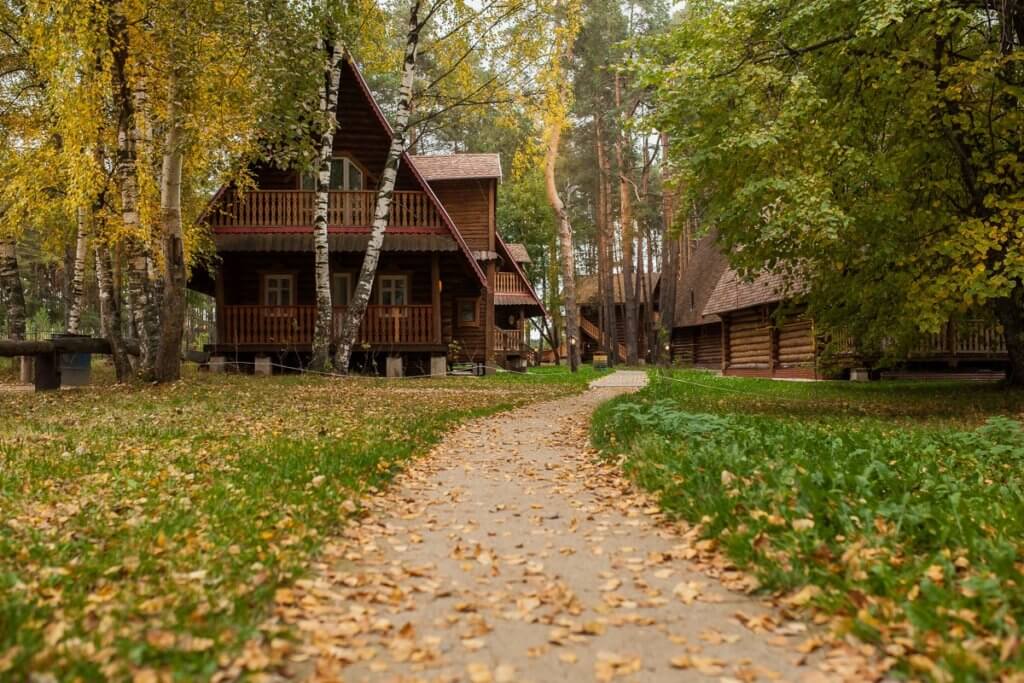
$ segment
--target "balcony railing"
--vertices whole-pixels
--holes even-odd
[[[222,307],[224,339],[218,343],[227,345],[252,346],[276,346],[287,348],[309,346],[312,342],[316,318],[316,306],[277,306],[238,305]],[[440,337],[434,327],[433,307],[428,305],[388,306],[370,305],[367,309],[357,339],[357,344],[384,345],[399,345],[440,344]],[[339,335],[346,311],[346,307],[335,307],[333,316],[334,334]]]
[[[508,330],[496,327],[494,333],[494,347],[496,351],[509,352],[519,352],[523,350],[527,347],[525,336],[525,331],[521,329],[512,330]]]
[[[497,272],[495,282],[495,293],[500,294],[529,294],[525,285],[515,272]]]
[[[207,221],[212,228],[285,227],[312,227],[316,201],[316,192],[300,190],[254,190],[241,195],[233,192],[225,193],[208,214]],[[328,195],[328,227],[371,227],[373,220],[376,195],[375,191],[330,191]],[[419,191],[395,191],[393,197],[388,226],[397,228],[442,227],[442,222],[439,214],[427,195]]]
[[[916,359],[940,357],[1001,356],[1007,353],[1004,336],[1001,329],[998,325],[982,320],[966,320],[948,324],[938,332],[924,335],[910,350],[910,356]],[[856,341],[846,329],[841,328],[832,333],[833,347],[839,355],[856,355],[857,351]],[[883,342],[883,349],[889,346]]]

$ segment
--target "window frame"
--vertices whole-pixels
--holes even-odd
[[[406,306],[410,305],[410,278],[408,274],[404,273],[382,273],[377,276],[376,287],[376,295],[375,299],[378,305],[385,306]],[[401,280],[403,284],[402,290],[403,294],[403,303],[398,304],[394,303],[384,304],[384,297],[385,288],[384,280],[396,281]],[[388,290],[392,292],[396,290],[392,289]]]
[[[455,315],[457,327],[480,327],[480,322],[479,297],[456,297],[456,308]],[[469,303],[474,314],[473,320],[463,320],[461,316],[463,305]]]
[[[261,274],[261,295],[260,297],[261,305],[265,307],[280,307],[295,306],[297,301],[296,278],[295,273],[287,272],[269,272]],[[271,281],[284,281],[288,280],[289,303],[279,303],[273,304],[269,303],[269,299],[272,289],[270,285]],[[280,299],[281,288],[277,284],[273,289]]]
[[[331,162],[339,161],[343,162],[342,169],[341,187],[337,188],[329,188],[329,191],[350,191],[355,192],[362,191],[366,191],[369,177],[367,170],[351,156],[347,154],[334,154],[331,158]],[[305,191],[315,191],[315,176],[317,172],[314,167],[298,173],[298,189]],[[361,178],[360,189],[349,189],[350,171],[351,168],[355,168],[359,173]],[[313,178],[313,187],[308,190],[305,186],[305,178]]]
[[[341,307],[346,307],[350,305],[353,291],[353,282],[352,273],[348,271],[333,272],[331,276],[332,298],[332,306]],[[340,290],[337,283],[343,280],[345,281],[345,287],[346,299],[345,303],[339,303],[337,295]]]

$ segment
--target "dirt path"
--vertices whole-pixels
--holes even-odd
[[[370,500],[370,515],[350,528],[347,540],[329,545],[317,579],[300,582],[298,589],[278,593],[278,616],[299,626],[309,640],[292,658],[296,677],[351,681],[560,681],[803,680],[809,668],[797,666],[797,644],[807,638],[803,624],[788,622],[754,598],[724,587],[743,588],[750,580],[724,566],[694,534],[664,521],[651,501],[633,491],[613,467],[598,464],[586,447],[586,419],[599,403],[643,383],[643,373],[617,373],[586,393],[478,421],[454,432],[432,456],[417,462],[388,493]]]

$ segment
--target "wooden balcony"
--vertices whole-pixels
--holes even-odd
[[[312,344],[316,315],[316,306],[277,306],[238,305],[223,307],[223,336],[218,341],[219,347],[269,347],[301,350]],[[433,306],[427,305],[389,306],[370,305],[367,309],[356,343],[374,346],[436,346],[441,344],[440,330],[436,323]],[[346,307],[335,307],[333,319],[335,336],[339,333],[346,311]]]
[[[513,294],[530,295],[526,286],[516,273],[512,272],[497,272],[495,275],[495,294]]]
[[[231,191],[224,194],[208,214],[207,221],[212,228],[291,228],[312,226],[316,200],[316,192],[299,190],[254,190],[241,195]],[[331,191],[328,195],[328,227],[346,228],[371,227],[373,220],[376,196],[375,191]],[[399,228],[437,228],[443,225],[440,215],[426,193],[418,191],[395,191],[393,197],[388,227]]]
[[[525,332],[523,329],[508,330],[496,327],[494,331],[494,345],[495,351],[510,353],[508,352],[518,353],[523,351],[528,348]]]
[[[915,360],[940,359],[1002,358],[1007,352],[1002,330],[998,325],[982,320],[966,320],[946,325],[941,331],[923,336],[909,352],[909,357]],[[856,342],[847,330],[839,329],[832,334],[833,344],[837,354],[850,356],[857,355]]]

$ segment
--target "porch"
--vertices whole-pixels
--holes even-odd
[[[304,190],[256,190],[240,193],[231,188],[218,198],[205,221],[216,231],[225,229],[270,228],[307,228],[312,225],[316,202],[316,192]],[[328,193],[328,226],[332,228],[368,228],[372,226],[376,195],[376,191],[345,191],[333,190]],[[444,225],[438,212],[426,193],[421,191],[394,191],[388,227],[404,229],[417,228],[440,228]]]
[[[222,307],[223,321],[219,326],[221,334],[217,342],[217,348],[308,350],[312,344],[316,320],[316,307],[309,305],[288,306],[235,305]],[[429,305],[413,305],[397,306],[369,305],[357,337],[357,345],[402,349],[422,348],[426,350],[442,347],[441,322],[440,311]],[[347,311],[347,307],[333,307],[333,336],[339,335]]]

